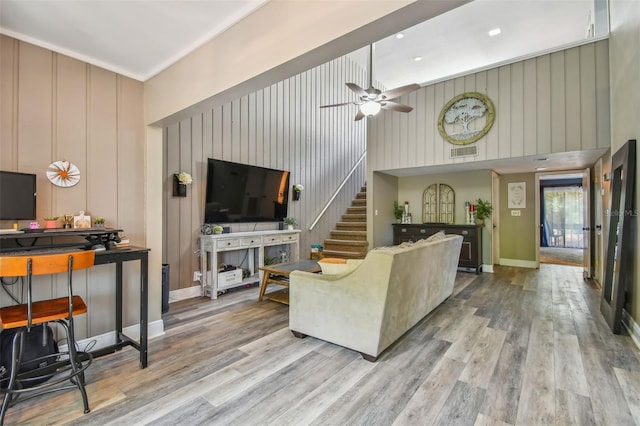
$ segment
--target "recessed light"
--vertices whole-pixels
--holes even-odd
[[[499,28],[494,28],[488,32],[489,36],[493,37],[501,33],[501,29]]]
[[[423,58],[420,56],[416,56],[412,59],[416,62],[418,62],[422,60]]]
[[[402,33],[398,33],[395,35],[396,39],[400,39],[404,38],[404,34]]]
[[[538,167],[534,170],[539,171],[543,171],[547,169],[546,167]]]

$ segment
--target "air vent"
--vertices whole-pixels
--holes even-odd
[[[474,146],[467,146],[455,148],[450,149],[450,158],[455,158],[471,156],[477,156],[478,152],[477,151],[477,145],[472,145]]]

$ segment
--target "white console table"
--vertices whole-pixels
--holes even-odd
[[[219,291],[255,282],[260,282],[263,274],[258,268],[264,265],[264,249],[269,246],[284,245],[291,245],[290,261],[299,261],[299,240],[300,230],[268,230],[266,231],[242,232],[211,235],[200,235],[200,269],[202,273],[201,280],[203,296],[208,296],[212,299],[216,299]],[[219,253],[238,250],[248,250],[248,267],[250,275],[242,280],[242,282],[231,285],[226,285],[219,283],[217,269]],[[258,264],[256,268],[254,259],[256,248],[258,252]]]

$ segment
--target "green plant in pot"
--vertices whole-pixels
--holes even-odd
[[[283,219],[285,226],[286,224],[288,229],[293,229],[293,228],[297,223],[296,219],[293,217],[287,217]]]
[[[489,201],[478,198],[475,204],[475,220],[477,224],[484,224],[485,219],[492,215],[493,207]]]
[[[95,227],[99,227],[100,228],[105,226],[105,219],[100,217],[96,217],[94,220],[94,223]]]
[[[393,205],[394,209],[394,216],[398,223],[401,221],[404,211],[404,207],[397,202],[399,201],[395,200]]]

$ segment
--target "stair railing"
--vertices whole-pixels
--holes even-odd
[[[349,179],[363,160],[366,158],[366,149],[361,156],[338,187],[322,210],[320,212],[316,218],[309,227],[309,231],[312,231],[319,221],[324,214],[338,195]]]

